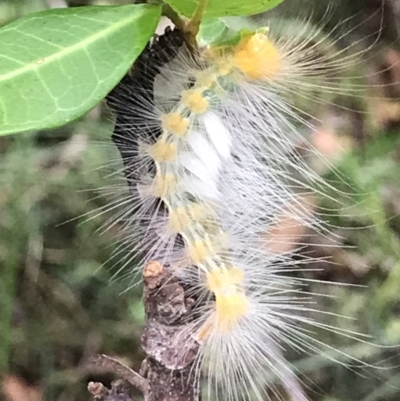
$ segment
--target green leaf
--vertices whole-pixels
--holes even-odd
[[[255,29],[251,30],[247,28],[236,29],[232,29],[223,19],[219,18],[205,18],[201,23],[199,31],[197,37],[197,42],[200,48],[208,45],[217,46],[230,46],[235,45],[245,36],[250,35],[258,31]]]
[[[226,24],[222,19],[216,18],[207,18],[202,21],[197,37],[197,42],[200,47],[211,45],[217,43],[225,38],[228,33],[229,35],[229,30]]]
[[[204,17],[214,17],[237,16],[258,14],[269,10],[275,7],[279,4],[283,2],[283,0],[208,0],[204,15]],[[193,16],[198,4],[202,0],[163,0],[167,3],[179,14],[189,17]]]
[[[56,9],[33,14],[18,20],[0,29],[0,135],[29,130],[34,130],[62,125],[81,116],[97,104],[119,81],[142,51],[153,34],[161,15],[161,8],[157,6],[145,5],[109,6]]]

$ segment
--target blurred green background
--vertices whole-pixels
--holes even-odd
[[[116,264],[110,256],[116,248],[117,225],[107,232],[102,229],[114,212],[106,210],[113,197],[104,189],[116,182],[102,167],[119,157],[110,140],[112,128],[100,105],[82,119],[61,128],[0,138],[0,401],[81,401],[90,399],[86,389],[87,381],[94,379],[109,382],[112,377],[91,371],[85,364],[86,357],[101,352],[121,359],[137,370],[143,357],[139,344],[143,316],[140,286],[124,292],[130,283],[122,275],[114,277]],[[336,200],[344,207],[338,212],[336,203],[325,198],[317,201],[322,210],[333,208],[337,211],[327,218],[334,227],[333,232],[341,237],[341,245],[333,247],[323,236],[317,240],[320,246],[309,245],[307,252],[321,256],[320,271],[308,273],[309,278],[349,283],[360,286],[326,286],[317,282],[310,289],[335,296],[335,302],[330,302],[328,311],[356,318],[344,321],[332,315],[324,318],[327,323],[351,330],[370,334],[377,344],[400,344],[400,105],[397,99],[400,92],[400,56],[397,35],[400,19],[396,2],[386,1],[387,10],[384,16],[384,30],[379,29],[382,23],[381,0],[337,1],[326,29],[338,26],[338,21],[353,16],[343,29],[353,29],[352,40],[370,35],[379,52],[365,60],[365,66],[374,88],[361,99],[337,99],[345,108],[331,106],[321,108],[316,131],[307,135],[313,143],[337,168],[335,174],[316,164],[317,169],[348,195]],[[379,368],[344,367],[327,359],[316,356],[293,356],[297,367],[306,376],[312,401],[400,401],[400,349],[377,347],[321,333],[320,339],[334,348]],[[4,24],[29,13],[53,6],[99,4],[122,4],[130,1],[48,0],[0,0],[0,25]],[[298,5],[322,5],[318,0],[290,0],[275,12],[283,16],[296,15]],[[309,18],[318,20],[324,14],[317,11]],[[338,179],[338,172],[347,179],[346,185]],[[96,213],[102,207],[106,213]]]

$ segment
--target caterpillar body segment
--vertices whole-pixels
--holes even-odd
[[[280,381],[293,400],[307,400],[292,368],[283,356],[286,348],[316,352],[331,349],[313,338],[312,327],[335,333],[336,329],[314,320],[309,314],[315,310],[308,297],[302,294],[306,280],[296,274],[304,262],[313,263],[312,257],[297,262],[292,259],[294,248],[303,246],[297,237],[279,236],[278,224],[283,221],[326,233],[326,229],[304,200],[314,190],[323,191],[325,183],[296,153],[299,136],[296,125],[307,123],[291,101],[292,91],[308,88],[317,76],[311,63],[317,63],[326,71],[337,70],[336,59],[320,58],[314,49],[292,40],[277,39],[268,31],[258,31],[243,38],[237,45],[191,54],[185,46],[180,32],[168,30],[166,34],[156,39],[139,58],[132,71],[108,96],[108,103],[117,115],[113,139],[121,154],[131,196],[124,219],[126,234],[125,247],[131,251],[123,264],[130,265],[140,256],[143,261],[155,259],[166,265],[199,294],[198,318],[182,336],[183,341],[196,341],[202,344],[195,375],[202,371],[208,377],[210,390],[218,390],[224,399],[268,399],[267,389],[280,397],[276,379]],[[355,333],[339,332],[351,338],[356,337]],[[279,248],[279,241],[292,245]]]

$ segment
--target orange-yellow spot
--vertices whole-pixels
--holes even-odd
[[[222,294],[215,294],[216,302],[216,310],[215,314],[216,324],[217,330],[225,332],[233,329],[236,327],[240,320],[247,312],[249,308],[249,301],[243,291],[237,291],[237,293],[233,293],[229,295]]]
[[[207,286],[214,294],[233,291],[236,292],[237,288],[241,287],[244,277],[243,271],[237,268],[224,268],[220,267],[211,271],[207,273],[206,282],[207,282]]]
[[[161,140],[159,141],[149,148],[149,153],[153,160],[157,162],[170,162],[174,160],[176,156],[177,152],[176,144],[168,143],[164,140]]]
[[[183,117],[178,113],[177,112],[173,112],[171,113],[162,115],[161,119],[162,121],[163,128],[167,131],[179,136],[185,135],[187,131],[189,126],[189,120]]]
[[[278,50],[265,34],[261,33],[256,33],[253,35],[242,39],[237,46],[234,53],[234,60],[236,67],[240,69],[249,79],[267,79],[272,77],[281,69],[281,57]]]
[[[171,196],[176,190],[176,184],[177,186],[176,178],[173,174],[169,173],[168,173],[164,175],[157,175],[154,182],[153,187],[153,195],[157,197],[163,198]]]
[[[207,273],[207,287],[215,294],[215,312],[211,319],[206,322],[200,329],[198,334],[201,340],[213,330],[224,332],[234,329],[242,317],[247,313],[250,306],[249,300],[244,292],[242,284],[244,276],[243,272],[237,268],[218,268]]]
[[[211,256],[212,256],[212,252],[203,240],[195,240],[194,242],[189,245],[189,254],[192,264],[197,265],[202,264],[205,260]]]
[[[191,221],[190,217],[187,213],[185,209],[182,207],[180,208],[175,209],[177,210],[170,210],[169,213],[169,226],[172,231],[177,233],[181,233],[183,231],[187,228]]]
[[[205,112],[209,106],[209,104],[208,100],[204,98],[201,92],[197,90],[187,90],[189,91],[184,91],[182,94],[182,100],[186,107],[190,108],[192,112],[196,113],[197,114],[201,114]]]

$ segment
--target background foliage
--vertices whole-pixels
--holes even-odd
[[[109,140],[112,128],[100,105],[78,121],[57,129],[0,138],[0,385],[2,401],[37,401],[41,399],[55,401],[89,400],[85,383],[94,377],[106,381],[112,378],[88,370],[84,362],[87,356],[98,352],[125,358],[129,365],[137,369],[143,356],[138,346],[143,318],[140,287],[123,293],[129,283],[125,279],[110,281],[115,271],[110,255],[115,247],[116,227],[100,235],[103,226],[112,213],[89,214],[111,201],[100,189],[115,182],[99,168],[118,155]],[[329,218],[334,225],[348,247],[331,247],[321,238],[321,248],[310,247],[309,251],[331,259],[334,263],[320,262],[321,271],[311,278],[359,284],[366,287],[333,287],[328,289],[337,299],[330,311],[353,316],[358,320],[344,322],[346,328],[370,333],[382,344],[400,343],[400,130],[400,104],[396,99],[400,92],[400,58],[396,36],[399,21],[393,11],[379,40],[386,45],[378,60],[371,57],[368,62],[371,71],[391,67],[372,84],[391,84],[374,92],[375,101],[366,96],[361,104],[352,104],[352,108],[368,108],[371,112],[368,118],[332,106],[320,111],[321,125],[310,137],[314,144],[332,160],[348,182],[344,189],[353,194],[338,200],[346,206],[341,215]],[[398,350],[377,348],[326,337],[321,340],[371,363],[381,363],[385,370],[347,369],[316,356],[304,357],[293,356],[299,369],[311,379],[313,401],[392,401],[400,399],[400,359]],[[360,35],[367,35],[376,29],[376,14],[377,0],[360,0],[351,3],[344,0],[332,15],[332,24],[351,15],[358,15],[350,21]],[[29,13],[62,4],[56,0],[0,0],[0,25]],[[126,4],[130,1],[108,1],[70,0],[68,5],[107,4]],[[288,0],[276,13],[289,14],[300,1]],[[331,172],[322,170],[339,187],[343,186]],[[326,286],[315,284],[314,290],[326,291]],[[328,323],[339,324],[333,315]],[[323,207],[336,206],[324,200]],[[317,20],[322,14],[317,11],[313,15]],[[360,28],[357,21],[367,21]],[[99,140],[106,146],[96,146]]]

